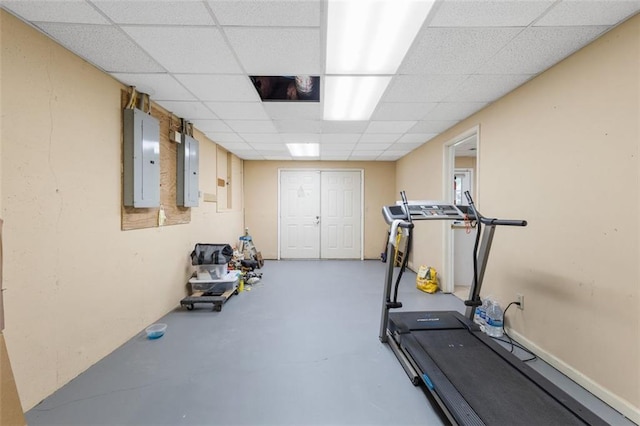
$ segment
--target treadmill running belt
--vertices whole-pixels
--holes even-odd
[[[430,330],[428,331],[412,331],[411,333],[483,421],[489,425],[585,425],[582,421],[520,372],[504,361],[501,357],[466,330]]]

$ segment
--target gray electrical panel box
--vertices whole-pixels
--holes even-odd
[[[124,109],[123,117],[124,131],[124,171],[124,205],[135,207],[160,207],[160,125],[157,119],[139,109]]]
[[[182,133],[182,143],[177,146],[177,183],[176,181],[177,206],[194,207],[198,206],[199,196],[199,142],[192,137]]]

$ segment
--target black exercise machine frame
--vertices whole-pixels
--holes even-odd
[[[400,312],[396,321],[389,321],[389,310],[403,307],[402,303],[391,297],[394,272],[394,262],[387,261],[379,338],[383,343],[387,343],[399,361],[412,383],[417,386],[423,384],[452,424],[477,425],[485,425],[483,421],[411,333],[411,329],[404,324],[400,315],[421,314],[443,316],[458,323],[453,328],[464,329],[521,374],[528,379],[582,422],[591,425],[607,425],[604,421],[487,335],[473,322],[476,307],[482,304],[479,297],[496,226],[526,226],[527,222],[523,220],[506,220],[484,217],[475,208],[474,202],[469,193],[464,192],[468,200],[472,220],[476,221],[477,233],[474,248],[474,275],[468,298],[465,302],[465,316],[453,311],[413,312]],[[392,206],[383,206],[383,215],[390,227],[389,238],[387,246],[387,259],[393,259],[398,229],[406,229],[408,234],[407,246],[396,282],[395,296],[411,247],[411,236],[414,226],[413,220],[462,220],[469,219],[456,207],[446,203],[430,202],[419,202],[421,208],[412,208],[407,200],[405,193],[401,191],[402,202]],[[483,232],[482,225],[486,228]]]

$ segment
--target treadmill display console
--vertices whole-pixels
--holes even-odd
[[[432,201],[409,201],[408,208],[412,220],[438,220],[464,220],[464,214],[454,205],[448,204],[444,202]],[[397,205],[383,206],[383,215],[388,224],[397,219],[403,220],[407,219],[404,206],[401,202],[397,202]]]

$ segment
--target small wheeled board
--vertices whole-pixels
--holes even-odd
[[[195,308],[195,304],[204,303],[211,303],[213,306],[213,311],[219,312],[222,310],[222,306],[233,294],[238,294],[238,290],[235,286],[218,295],[205,295],[208,293],[201,291],[195,292],[190,296],[185,297],[180,301],[180,305],[185,307],[189,310],[193,310]]]

